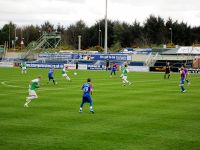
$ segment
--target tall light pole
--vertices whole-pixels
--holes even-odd
[[[100,45],[102,48],[102,31],[100,29]]]
[[[81,48],[81,35],[78,35],[78,49],[80,52]]]
[[[101,46],[101,32],[100,25],[100,21],[99,24],[99,34],[98,45]]]
[[[17,27],[15,25],[14,36],[15,36],[14,39],[14,51],[16,47],[16,39],[17,41],[16,33],[16,29]]]
[[[99,46],[101,46],[101,29],[99,29]]]
[[[10,42],[11,38],[10,33],[10,25],[11,23],[9,21],[9,38],[8,49],[10,49]]]
[[[23,32],[21,27],[21,44],[20,42],[21,46],[21,50],[22,50],[24,43]]]
[[[107,0],[106,0],[106,4],[105,17],[105,39],[104,48],[104,52],[107,53]]]
[[[171,32],[171,45],[172,47],[172,42],[173,44],[172,39],[172,28],[169,28],[169,29]]]

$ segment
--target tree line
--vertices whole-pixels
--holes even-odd
[[[184,22],[178,22],[176,19],[175,21],[170,18],[169,17],[166,21],[159,16],[150,15],[142,24],[136,20],[131,24],[124,22],[114,21],[108,20],[108,45],[109,49],[114,50],[118,50],[124,47],[151,47],[154,45],[161,45],[173,42],[174,45],[182,45],[189,46],[195,43],[200,43],[200,26],[191,27],[191,26]],[[89,27],[85,22],[81,20],[74,23],[65,28],[63,25],[54,25],[47,21],[43,24],[39,26],[37,25],[29,25],[21,27],[15,26],[17,25],[11,22],[4,25],[0,30],[0,45],[4,45],[5,41],[8,41],[8,47],[12,47],[16,40],[16,47],[20,45],[22,38],[26,47],[30,42],[35,41],[41,36],[43,32],[60,32],[62,37],[61,46],[66,47],[70,49],[77,49],[78,45],[78,36],[81,35],[81,49],[89,49],[92,47],[104,47],[105,20],[103,19],[98,21],[93,25]]]

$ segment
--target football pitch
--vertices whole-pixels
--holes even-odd
[[[68,72],[73,82],[69,82],[61,76],[61,70],[55,70],[55,78],[58,84],[54,85],[51,83],[47,85],[47,77],[48,69],[28,69],[27,75],[22,75],[20,68],[0,68],[0,150],[195,150],[200,149],[200,75],[191,73],[190,78],[191,86],[185,85],[187,92],[182,94],[179,86],[179,74],[173,73],[170,80],[163,80],[163,73],[142,73],[132,72],[128,73],[128,78],[133,84],[129,86],[122,86],[119,71],[116,77],[109,78],[109,72],[103,71],[77,71],[76,77],[73,70]],[[85,104],[83,108],[83,113],[79,113],[79,107],[81,102],[82,94],[81,87],[88,77],[92,78],[93,88],[93,93],[92,97],[95,114],[89,113],[89,105]],[[41,86],[37,91],[39,98],[30,103],[29,108],[23,107],[25,100],[28,95],[28,85],[31,79],[35,79],[38,75],[42,75]]]

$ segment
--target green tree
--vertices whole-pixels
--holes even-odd
[[[85,48],[86,47],[85,44],[86,39],[87,41],[86,36],[87,27],[86,24],[81,20],[77,22],[75,23],[77,24],[73,24],[68,27],[65,34],[67,34],[67,38],[66,40],[68,44],[74,47],[74,49],[77,49],[78,47],[78,36],[81,35],[82,39],[82,48]]]
[[[42,32],[50,32],[55,31],[54,27],[53,23],[52,25],[49,21],[46,21],[45,23],[41,25],[41,28]]]
[[[11,48],[13,43],[11,42],[15,40],[15,31],[16,25],[14,23],[10,22],[9,23],[4,25],[0,32],[0,43],[2,46],[5,42],[6,40],[8,43],[8,47]]]
[[[152,15],[150,15],[149,19],[148,17],[145,23],[144,24],[144,31],[146,35],[149,40],[150,43],[147,44],[160,44],[164,43],[165,39],[165,34],[162,33],[166,30],[165,29],[164,18],[163,20],[160,16],[156,17]]]

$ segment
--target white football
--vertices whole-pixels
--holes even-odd
[[[77,75],[76,71],[75,73],[74,71],[74,75]]]

